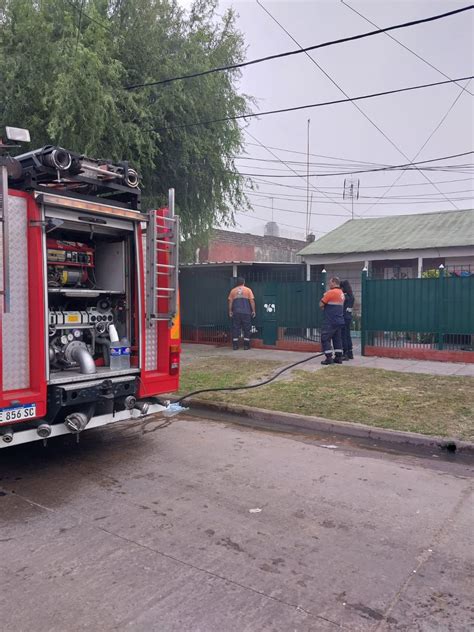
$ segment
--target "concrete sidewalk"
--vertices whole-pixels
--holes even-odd
[[[234,358],[239,360],[244,359],[248,361],[259,360],[277,361],[284,365],[301,360],[315,354],[290,351],[259,349],[253,349],[246,351],[240,350],[236,352],[229,347],[184,343],[183,348],[182,361],[184,367],[194,364],[202,359]],[[450,376],[465,376],[474,377],[474,364],[424,361],[373,357],[363,357],[357,354],[354,360],[343,364],[350,366],[381,369],[406,373],[415,373]],[[297,368],[303,368],[308,371],[324,370],[326,367],[321,366],[319,357]]]

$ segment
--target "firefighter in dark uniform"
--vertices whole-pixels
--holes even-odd
[[[344,325],[343,307],[344,303],[344,294],[340,287],[340,281],[338,277],[334,277],[330,279],[329,285],[330,289],[324,294],[319,304],[320,307],[323,311],[323,322],[321,330],[321,339],[322,347],[326,357],[321,363],[322,365],[338,364],[342,364],[342,357],[343,353],[342,344],[342,329]],[[333,360],[331,343],[334,349],[335,356]]]
[[[228,299],[229,316],[232,320],[232,334],[233,350],[239,350],[239,340],[242,329],[244,336],[244,350],[250,349],[251,318],[255,318],[256,314],[255,300],[252,290],[245,286],[245,280],[241,277],[237,277],[237,286],[233,288],[229,294]]]
[[[348,280],[341,281],[341,288],[344,294],[344,304],[343,308],[344,322],[342,333],[343,361],[349,360],[353,360],[353,348],[351,336],[351,327],[354,303],[355,301],[353,292],[350,284]]]

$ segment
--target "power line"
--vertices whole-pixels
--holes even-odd
[[[297,173],[291,166],[286,164],[284,160],[267,147],[247,130],[244,128],[244,132],[254,140],[259,143],[260,146],[265,149],[273,156],[279,160],[291,171],[298,177],[303,177],[304,180],[306,178]],[[344,205],[340,202],[339,202],[324,192],[323,195],[342,208],[348,213],[352,212]],[[320,193],[320,190],[312,183],[310,183],[311,188]]]
[[[453,109],[463,93],[467,88],[470,82],[470,80],[465,86],[461,86],[461,90],[456,97],[444,115],[429,135],[423,144],[413,158],[414,161],[418,157],[434,135],[439,129],[443,124]],[[379,199],[369,206],[363,213],[367,212],[377,204],[378,204],[381,199],[385,198],[386,194],[388,194],[394,185],[396,185],[403,176],[403,172],[397,176],[393,182],[379,198]]]
[[[391,206],[408,205],[413,206],[416,204],[428,204],[439,203],[441,204],[446,202],[442,200],[436,200],[431,199],[427,200],[406,201],[396,200],[392,202],[383,202],[380,204]],[[299,214],[304,214],[307,212],[303,211],[285,209],[277,207],[273,207],[275,211],[276,210],[284,211],[289,212],[293,212]],[[457,201],[468,201],[472,200],[472,196],[457,198]],[[251,202],[251,206],[257,206],[263,208],[267,208],[271,209],[272,207],[267,206]],[[316,198],[320,204],[332,204],[322,198]],[[329,216],[346,217],[346,215],[338,214],[326,214]],[[291,201],[293,200],[285,199],[281,201]],[[324,213],[323,216],[327,216]]]
[[[79,10],[79,14],[77,30],[76,44],[75,53],[77,56],[77,51],[79,43],[81,32],[81,28],[83,12],[84,0],[81,0],[81,5]]]
[[[414,171],[431,171],[435,172],[442,171],[446,171],[466,173],[474,173],[474,164],[459,164],[434,166],[418,167],[418,163],[414,164],[409,163],[402,169],[395,169],[389,165],[375,169],[360,170],[355,167],[351,169],[342,171],[336,173],[322,169],[317,169],[317,164],[313,175],[322,176],[332,176],[336,175],[349,176],[355,173],[373,173],[381,170]],[[260,175],[271,177],[277,176],[285,170],[277,167],[260,167],[253,165],[241,165],[237,166],[239,173],[257,169],[256,176]],[[295,170],[294,173],[306,176],[307,174],[301,170]],[[339,165],[334,165],[333,168],[341,167]],[[261,173],[263,171],[269,173]],[[431,184],[431,180],[427,184]],[[383,189],[390,185],[386,185]],[[230,172],[235,173],[235,171]]]
[[[351,98],[351,103],[366,120],[394,147],[404,158],[412,163],[412,160],[401,149],[365,111]],[[324,69],[309,53],[305,51],[306,55],[310,60],[331,82],[346,98],[350,98],[348,94]],[[257,3],[267,14],[290,38],[294,42],[303,50],[302,46],[277,19],[273,16],[271,12],[266,9],[259,0],[257,0]],[[435,189],[451,204],[457,209],[456,205],[445,197],[441,190],[437,188],[435,184],[432,183]],[[432,182],[428,176],[420,172],[423,177],[430,182]]]
[[[66,0],[67,3],[77,12],[83,13],[82,14],[82,16],[86,18],[90,21],[96,24],[109,31],[110,32],[112,31],[111,27],[93,18],[82,10],[83,3],[81,4],[81,8],[80,8],[71,0]]]
[[[223,122],[240,120],[277,114],[327,106],[363,100],[412,91],[454,83],[458,82],[472,80],[474,76],[468,76],[459,78],[423,84],[385,91],[329,101],[278,109],[255,113],[244,114],[207,120],[184,124],[168,126],[156,129],[158,131],[166,131]]]
[[[356,165],[361,166],[359,165],[382,166],[389,166],[384,163],[376,163],[365,161],[352,161],[348,159],[332,157],[333,160],[338,160],[349,163],[347,167],[349,169]],[[246,155],[241,156],[233,156],[234,159],[244,160],[248,160],[260,162],[273,163],[277,163],[280,161],[271,159],[263,158],[259,158],[253,157]],[[310,162],[310,165],[327,166],[333,167],[337,165],[337,163]],[[288,164],[301,165],[307,165],[306,161],[288,160],[286,161]],[[311,156],[315,156],[315,154],[308,154]]]
[[[274,210],[277,210],[283,212],[291,213],[299,215],[306,215],[306,211],[300,211],[292,209],[288,209],[279,207],[274,207]],[[346,214],[336,213],[322,213],[321,216],[324,217],[342,217],[348,219],[351,217]],[[255,204],[252,203],[252,207],[253,206],[260,208],[270,209],[273,207],[267,205]],[[331,204],[331,202],[322,202],[324,203]]]
[[[357,160],[318,154],[310,153],[309,155],[314,157],[323,158],[334,160],[339,160],[344,162],[357,163],[376,165],[378,165],[381,163],[373,163],[369,161],[361,161]],[[271,146],[267,146],[267,148],[288,153],[300,154],[306,156],[306,152]],[[247,142],[246,145],[256,146],[260,146],[256,143]],[[252,158],[252,160],[268,160],[266,159]],[[289,162],[298,162],[296,161],[286,161]],[[305,164],[305,161],[299,161]],[[268,159],[269,162],[273,162],[272,161]]]
[[[437,67],[432,63],[426,59],[402,42],[389,33],[388,32],[384,33],[391,39],[424,63],[431,68],[448,79],[452,78]],[[368,23],[376,28],[380,28],[378,25],[364,15],[358,10],[349,4],[345,0],[341,0],[342,4],[355,13],[364,20]],[[466,91],[472,96],[474,96],[470,91]],[[458,86],[462,87],[459,83]]]
[[[385,171],[390,171],[402,169],[413,170],[409,167],[416,167],[416,166],[459,157],[473,154],[474,151],[469,151],[458,154],[435,158],[414,163],[410,163],[366,170],[355,170],[350,173],[371,173]],[[347,175],[347,172],[341,172],[337,173],[318,173],[308,174],[312,177],[330,177],[343,175]],[[274,178],[283,178],[296,177],[290,175],[268,174],[264,176]],[[244,173],[238,172],[243,176],[247,176],[251,177],[254,176],[261,177],[265,174],[259,174]],[[299,177],[305,177],[297,172],[293,172]],[[436,167],[439,169],[447,167],[443,166],[441,167]]]
[[[334,164],[316,163],[309,163],[312,168],[331,172],[335,169],[339,169],[344,170],[343,173],[350,174],[355,170],[364,167],[364,164],[354,165],[349,165],[333,163]],[[238,169],[250,169],[277,172],[285,171],[285,169],[274,166],[264,165],[256,165],[238,164]],[[301,163],[295,163],[288,160],[287,164],[299,169],[303,166]],[[390,165],[377,165],[377,168],[391,167]],[[302,170],[298,173],[306,174]],[[371,168],[368,164],[366,168]]]
[[[248,190],[246,194],[259,197],[269,198],[299,202],[306,202],[306,195],[290,194],[283,194],[277,195],[266,192]],[[438,196],[437,193],[424,193],[420,194],[393,196],[384,197],[385,200],[397,200],[406,201],[427,200],[443,202],[443,199],[439,197],[436,198],[432,196]],[[446,194],[451,196],[465,194],[474,192],[474,189],[466,189],[468,190],[447,191]],[[374,195],[364,195],[360,194],[359,199],[378,199],[378,196]],[[327,189],[320,189],[321,192]]]
[[[292,189],[293,190],[305,190],[305,187],[299,187],[296,185],[278,183],[255,177],[253,181],[257,183],[269,184],[269,185]],[[472,178],[462,178],[458,179],[454,179],[437,181],[436,184],[445,184],[450,183],[465,182],[467,181],[472,182]],[[405,184],[396,185],[392,188],[431,186],[431,184],[426,182],[421,183]],[[364,186],[363,189],[378,189],[382,188],[385,189],[388,185],[379,185],[377,186]],[[325,189],[335,189],[340,190],[341,186],[330,186],[326,185]]]
[[[352,41],[354,41],[399,29],[406,28],[442,19],[473,9],[474,5],[469,5],[455,10],[421,19],[395,25],[356,35],[329,41],[308,47],[302,50],[297,49],[235,64],[228,65],[188,74],[160,80],[131,85],[125,88],[130,90],[150,86],[154,86],[172,83],[176,81],[189,79],[229,70],[233,70],[268,61],[300,54],[303,52],[315,50]]]
[[[242,215],[249,218],[254,219],[256,219],[262,221],[267,222],[270,221],[266,218],[259,217],[252,214],[252,215],[242,211],[235,211],[235,214]],[[298,228],[293,225],[286,224],[279,221],[276,223],[280,226],[282,226],[298,230]],[[312,231],[312,232],[324,235],[328,231]],[[301,229],[301,233],[304,233],[304,229],[302,227]],[[304,238],[300,240],[304,241]]]

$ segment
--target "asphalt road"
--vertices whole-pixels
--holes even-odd
[[[465,631],[474,629],[473,570],[473,464],[440,458],[410,456],[367,449],[336,440],[266,432],[183,416],[164,428],[160,419],[146,425],[118,426],[86,434],[78,447],[70,438],[52,441],[46,450],[38,444],[1,451],[0,461],[0,630],[7,632],[49,632],[126,630],[172,632],[410,631]]]

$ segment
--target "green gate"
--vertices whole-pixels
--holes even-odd
[[[320,277],[309,281],[287,280],[281,281],[277,278],[273,280],[255,281],[249,280],[248,284],[255,296],[257,316],[253,322],[252,337],[261,339],[265,345],[275,345],[279,339],[293,342],[320,341],[321,313],[319,304],[325,285],[325,274]],[[230,341],[230,320],[228,316],[227,297],[236,280],[217,270],[188,269],[181,272],[180,279],[181,318],[184,341],[223,343]]]
[[[474,334],[474,275],[466,276],[445,275],[444,270],[440,269],[438,277],[413,279],[389,280],[369,279],[365,271],[362,276],[362,324],[361,341],[363,355],[366,346],[426,348],[446,350],[472,351]]]

